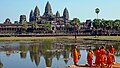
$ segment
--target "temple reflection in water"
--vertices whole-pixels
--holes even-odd
[[[24,43],[20,42],[18,46],[12,46],[8,44],[3,46],[0,46],[0,51],[1,53],[5,53],[8,57],[12,55],[13,54],[14,54],[18,53],[21,59],[25,59],[30,58],[30,61],[36,65],[37,68],[41,63],[41,58],[42,57],[44,58],[42,59],[46,62],[42,62],[43,63],[47,64],[46,65],[46,67],[53,67],[51,66],[55,64],[54,63],[63,60],[61,61],[65,63],[63,64],[69,64],[67,63],[71,60],[72,62],[72,56],[73,58],[72,53],[72,46],[67,44],[69,44],[69,42],[64,43],[64,45],[62,44],[63,42],[61,44],[61,41],[42,41],[40,42],[34,42]],[[115,45],[116,51],[116,57],[119,56],[120,56],[120,43],[116,43]],[[0,68],[2,68],[4,65],[1,60],[0,62]],[[78,50],[82,50],[83,49],[84,51],[84,48],[79,46],[78,45]],[[92,45],[95,47],[97,46]],[[86,45],[87,44],[83,45],[86,46]],[[95,50],[95,48],[92,49]]]

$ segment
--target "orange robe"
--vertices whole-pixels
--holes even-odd
[[[96,54],[95,64],[98,65],[100,65],[100,56],[101,58],[100,50],[96,50],[95,54]]]
[[[91,50],[89,53],[88,51],[87,60],[88,64],[91,65],[92,65],[93,54]]]
[[[103,47],[103,49],[101,49],[100,53],[101,51],[101,58],[100,56],[101,60],[101,63],[100,64],[104,65],[105,64],[107,59],[106,56],[106,51]]]
[[[79,58],[79,53],[78,53],[76,48],[74,46],[73,53],[73,58],[75,59],[73,59],[75,63],[78,62]]]
[[[111,65],[113,63],[113,59],[114,55],[112,53],[108,52],[107,63],[109,65]]]
[[[111,49],[111,53],[115,54],[113,53],[115,53],[115,48],[113,46]]]
[[[115,48],[113,47],[111,48],[111,52],[113,55],[113,60],[115,63],[115,55],[114,57],[115,52]]]

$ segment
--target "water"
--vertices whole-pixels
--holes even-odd
[[[72,48],[71,44],[77,44],[78,46],[78,51],[80,52],[81,56],[80,61],[79,59],[78,64],[86,64],[86,57],[89,46],[92,46],[92,49],[95,50],[96,48],[97,47],[102,45],[114,45],[115,48],[116,46],[116,52],[117,50],[115,58],[117,62],[120,61],[120,46],[118,42],[108,42],[104,41],[106,42],[100,41],[86,41],[82,40],[82,41],[80,40],[75,43],[73,40],[61,40],[57,41],[59,40],[55,40],[53,41],[45,41],[29,42],[0,42],[0,68],[44,68],[48,67],[55,68],[63,68],[65,66],[72,65],[73,63],[72,52],[73,46]],[[93,63],[95,60],[95,55],[93,58]],[[97,46],[96,44],[97,42]],[[106,46],[108,47],[110,46]]]

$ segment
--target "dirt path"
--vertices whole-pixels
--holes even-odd
[[[66,68],[101,68],[99,67],[95,67],[93,64],[93,67],[89,67],[84,64],[79,65],[81,66],[70,65],[65,67]],[[120,62],[116,62],[116,63],[112,65],[112,68],[120,68]],[[106,68],[108,67],[103,67]]]

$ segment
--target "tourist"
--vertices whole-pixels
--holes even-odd
[[[75,45],[73,51],[73,57],[74,65],[78,66],[77,63],[80,57],[80,55],[77,51],[77,45]]]
[[[91,67],[92,65],[93,55],[93,51],[90,49],[87,55],[87,61],[89,66]]]
[[[95,52],[96,57],[95,62],[96,66],[100,66],[100,60],[101,62],[100,58],[101,56],[100,52],[100,48],[98,48]]]

